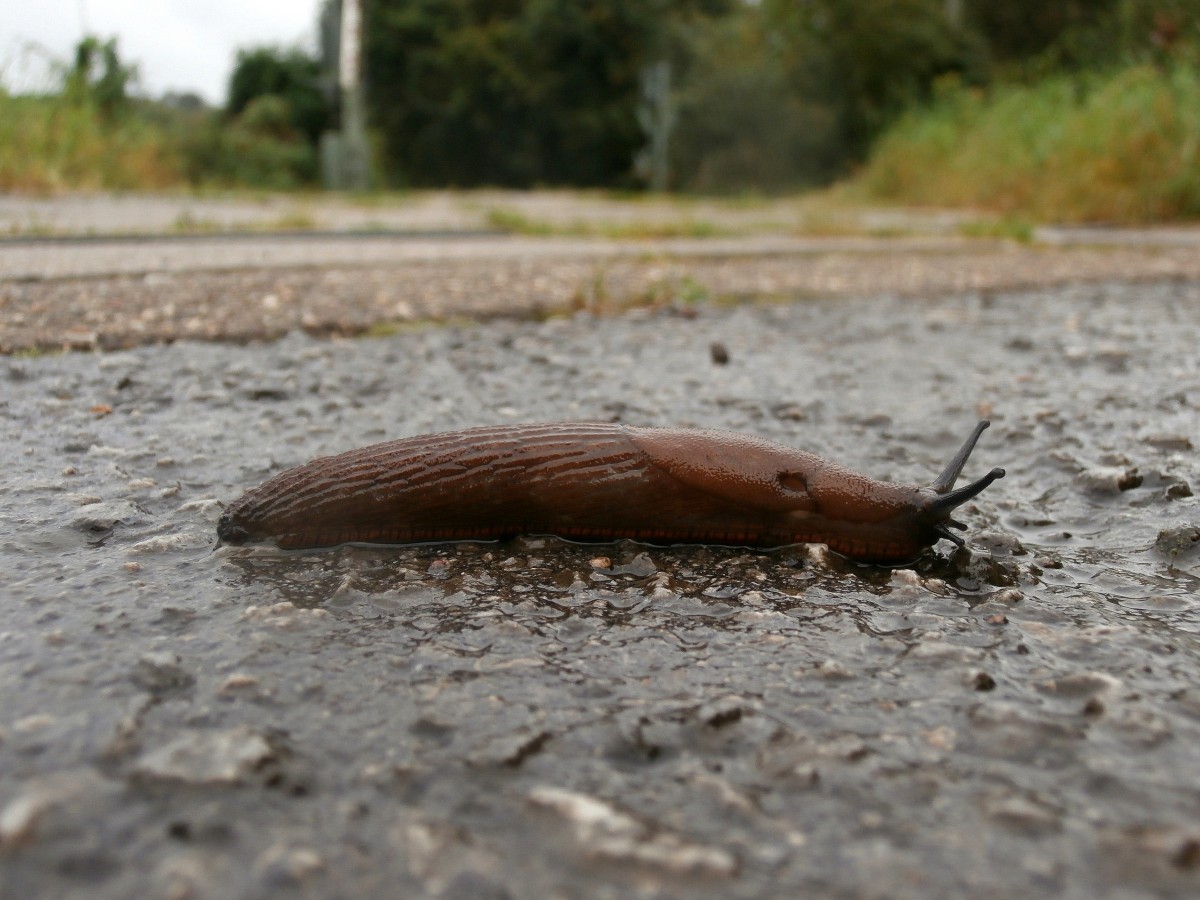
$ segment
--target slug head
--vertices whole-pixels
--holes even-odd
[[[217,527],[218,545],[242,545],[252,538],[250,533],[239,520],[234,511],[227,511],[220,516]]]
[[[953,510],[975,497],[997,479],[1004,477],[1005,469],[996,467],[981,478],[956,490],[948,490],[941,494],[934,492],[923,500],[916,514],[917,521],[926,527],[935,537],[931,544],[938,538],[944,538],[951,541],[960,547],[964,545],[964,540],[949,529],[965,530],[967,526],[951,517]],[[930,494],[930,488],[919,490],[921,495]]]
[[[885,563],[907,562],[917,557],[923,549],[944,538],[961,547],[965,541],[950,529],[965,530],[966,525],[951,517],[955,509],[978,495],[997,479],[1005,476],[1004,468],[994,468],[980,479],[955,490],[954,485],[982,433],[991,424],[985,419],[979,423],[948,465],[933,483],[925,487],[885,484],[843,470],[834,478],[815,478],[809,484],[809,491],[817,499],[821,515],[836,521],[826,523],[835,538],[828,541],[831,548],[854,558]]]
[[[948,529],[965,530],[966,525],[951,518],[953,510],[977,496],[993,482],[1005,476],[1005,470],[998,467],[992,469],[988,474],[974,482],[956,490],[953,487],[972,452],[980,436],[990,425],[989,420],[981,420],[959,450],[936,480],[921,493],[930,492],[934,495],[923,502],[918,518],[939,537],[948,539],[960,547],[964,545],[963,539]]]

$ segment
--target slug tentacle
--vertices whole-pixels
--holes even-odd
[[[928,505],[931,510],[947,513],[977,496],[997,479],[1004,477],[1006,473],[1003,468],[995,467],[987,474],[976,481],[961,488],[942,494],[934,501]],[[965,528],[966,526],[959,525],[956,527]]]
[[[964,524],[949,517],[954,509],[977,496],[996,480],[1005,476],[1005,469],[995,467],[986,475],[974,482],[956,490],[952,489],[981,435],[990,425],[990,420],[981,420],[938,478],[928,487],[939,496],[926,504],[925,510],[935,533],[940,537],[951,541],[958,547],[966,546],[963,539],[948,529],[964,530],[968,527]]]
[[[314,460],[273,477],[232,504],[218,523],[218,538],[226,544],[269,539],[286,549],[324,547],[345,543],[394,544],[416,542],[502,539],[525,533],[553,534],[570,539],[600,541],[627,538],[657,543],[711,543],[769,547],[795,543],[825,543],[833,551],[855,559],[892,563],[909,561],[942,538],[963,544],[948,528],[965,528],[949,514],[1005,473],[1001,468],[958,490],[952,489],[987,422],[981,422],[938,479],[926,488],[882,483],[823,459],[761,438],[731,432],[570,423],[487,427],[393,441]]]
[[[938,494],[945,494],[952,489],[974,449],[981,435],[991,425],[990,420],[979,421],[971,434],[935,481],[928,486]],[[1002,469],[1000,475],[995,477],[1003,477]]]

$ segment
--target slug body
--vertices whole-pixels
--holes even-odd
[[[240,497],[219,520],[218,537],[224,543],[271,540],[286,549],[327,547],[345,543],[391,544],[508,538],[522,534],[550,534],[574,540],[599,541],[627,538],[655,543],[701,543],[768,547],[797,543],[825,543],[834,552],[859,560],[893,564],[909,561],[942,538],[963,544],[947,527],[966,528],[951,518],[951,512],[1005,474],[1001,468],[958,490],[951,490],[987,422],[983,420],[934,484],[927,487],[884,484],[811,454],[746,434],[706,430],[645,428],[612,424],[556,424],[497,426],[396,440],[318,459],[279,474]]]

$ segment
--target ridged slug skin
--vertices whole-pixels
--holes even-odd
[[[746,434],[707,430],[646,428],[611,424],[561,423],[484,427],[386,442],[312,461],[271,478],[233,503],[219,521],[218,536],[223,543],[272,540],[284,549],[327,547],[345,543],[389,544],[508,538],[522,534],[550,534],[573,540],[600,541],[627,538],[660,544],[695,543],[768,547],[803,542],[827,544],[833,551],[852,558],[882,562],[910,561],[941,537],[959,540],[945,531],[952,508],[946,489],[883,484],[808,453]],[[972,489],[971,497],[1003,472],[995,470]],[[986,425],[981,423],[969,443],[970,447]]]

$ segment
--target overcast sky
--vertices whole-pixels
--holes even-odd
[[[168,90],[196,92],[215,105],[223,102],[236,48],[266,44],[301,45],[310,50],[314,47],[315,23],[320,0],[0,0],[0,80],[9,91],[43,90],[51,85],[45,55],[68,62],[78,41],[87,31],[105,39],[116,35],[122,60],[139,66],[141,91],[155,97]]]

